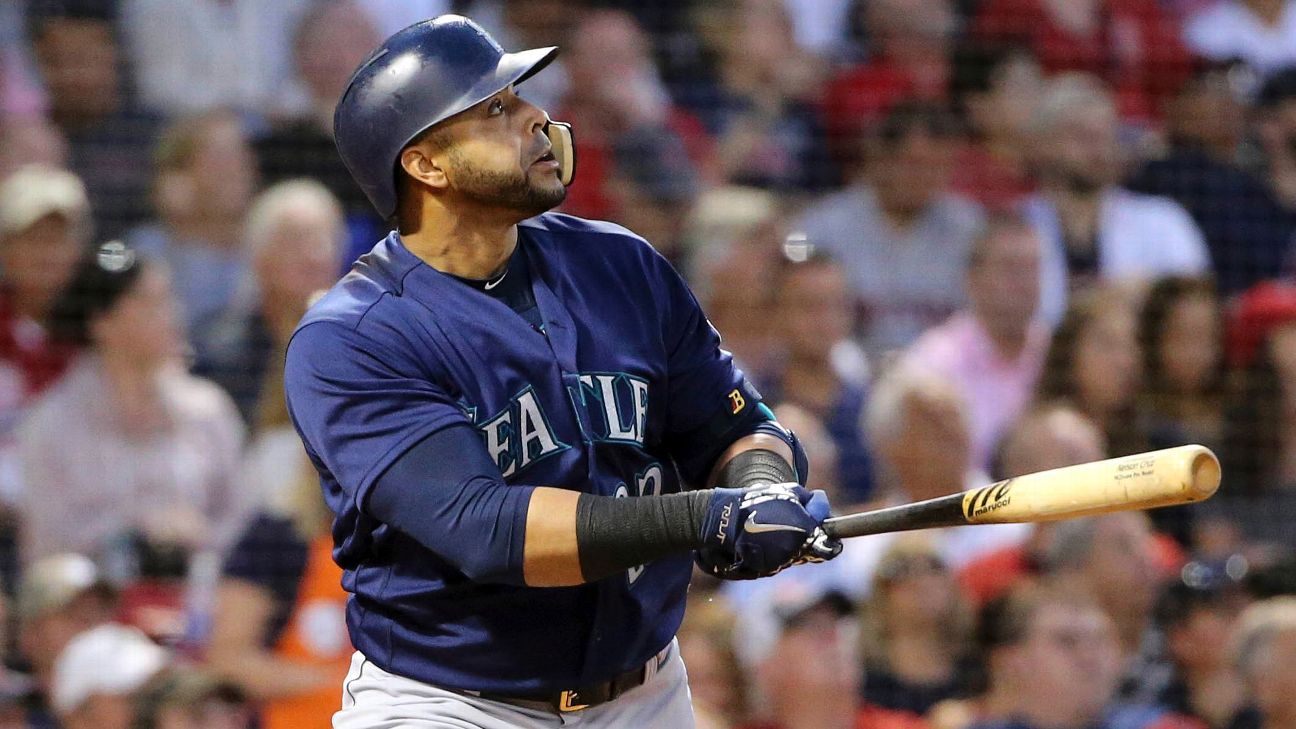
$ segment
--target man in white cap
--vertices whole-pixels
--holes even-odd
[[[61,377],[71,356],[72,349],[49,342],[44,326],[49,306],[70,276],[75,264],[91,240],[93,230],[90,207],[82,180],[68,171],[33,164],[19,169],[0,183],[0,501],[12,501],[15,487],[11,472],[12,432],[26,404]]]
[[[67,281],[76,262],[91,240],[92,232],[90,209],[84,186],[74,174],[61,169],[32,165],[20,169],[0,183],[0,283],[0,360],[5,366],[1,407],[8,405],[10,387],[17,384],[23,397],[35,395],[59,377],[66,363],[67,352],[53,349],[47,342],[41,326],[53,299]]]
[[[24,570],[14,605],[19,625],[18,640],[20,650],[30,665],[38,684],[47,692],[52,683],[56,659],[75,636],[110,620],[115,610],[115,596],[91,560],[79,554],[64,553],[50,556],[33,562]]]
[[[169,660],[167,652],[136,629],[120,625],[106,624],[81,633],[70,642],[56,662],[51,698],[54,710],[65,729],[130,729],[134,722],[136,697],[149,681],[167,667]]]

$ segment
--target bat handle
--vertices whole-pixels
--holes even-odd
[[[967,523],[962,510],[963,492],[917,502],[854,514],[828,518],[822,525],[827,534],[837,539],[892,532],[960,525]]]

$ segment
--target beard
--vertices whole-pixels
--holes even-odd
[[[456,186],[460,194],[478,204],[516,211],[525,219],[545,212],[561,204],[566,196],[566,187],[554,178],[554,186],[532,183],[527,169],[509,172],[483,170],[468,163],[462,159],[452,159],[454,165],[462,171],[458,177]]]

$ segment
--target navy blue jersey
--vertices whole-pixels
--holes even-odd
[[[770,415],[734,364],[681,278],[646,242],[621,227],[550,213],[519,224],[518,251],[528,265],[540,326],[528,322],[508,305],[419,261],[393,232],[367,255],[305,316],[289,346],[286,385],[290,414],[321,477],[327,502],[334,513],[335,554],[349,592],[348,622],[354,646],[385,670],[444,687],[512,693],[547,691],[589,685],[641,664],[669,642],[680,625],[692,564],[688,555],[665,559],[592,584],[561,589],[472,581],[433,544],[421,543],[366,514],[366,495],[383,472],[409,448],[442,428],[466,423],[480,430],[483,446],[509,487],[543,485],[614,497],[672,493],[700,481],[719,451]],[[437,514],[453,537],[455,514]]]

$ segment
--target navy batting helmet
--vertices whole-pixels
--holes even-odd
[[[334,135],[342,160],[380,214],[389,219],[397,209],[396,166],[401,151],[426,129],[483,101],[512,84],[520,83],[546,66],[557,54],[556,46],[508,53],[476,23],[458,15],[443,15],[408,27],[391,36],[360,65],[335,108]]]

